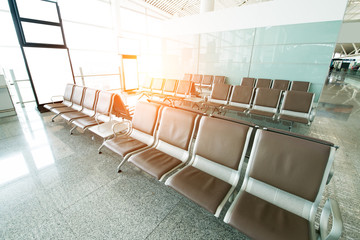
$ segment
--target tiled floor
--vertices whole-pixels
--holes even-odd
[[[50,113],[39,114],[30,106],[24,109],[18,108],[18,116],[0,119],[0,239],[247,239],[246,237],[222,221],[223,214],[219,220],[209,213],[171,189],[129,164],[125,164],[121,175],[115,171],[121,158],[105,148],[102,155],[97,154],[97,149],[102,140],[96,137],[92,140],[92,135],[88,132],[69,135],[70,126],[59,119],[53,124]],[[330,196],[339,202],[344,223],[344,231],[342,239],[360,239],[360,177],[359,147],[360,141],[360,100],[359,89],[342,83],[325,86],[317,116],[311,127],[295,125],[293,131],[331,141],[340,146],[336,154],[334,168],[335,174],[330,184],[326,187],[323,201]]]

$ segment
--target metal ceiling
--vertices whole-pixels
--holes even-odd
[[[162,11],[167,13],[175,17],[180,17],[192,15],[199,14],[200,10],[200,0],[141,0],[161,10]],[[239,7],[245,5],[262,2],[271,1],[273,0],[215,0],[215,10],[233,7]],[[360,0],[349,0],[348,3],[344,18],[344,21],[349,21],[360,20]]]
[[[142,0],[145,2],[175,17],[180,17],[192,15],[199,14],[200,10],[200,0]],[[215,8],[218,9],[228,8],[233,7],[237,7],[241,6],[245,4],[249,4],[268,1],[273,1],[271,0],[215,0]]]
[[[348,3],[347,9],[346,9],[344,17],[344,21],[351,21],[360,20],[360,0],[349,0]]]

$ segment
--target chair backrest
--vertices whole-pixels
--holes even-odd
[[[225,78],[227,77],[223,76],[214,76],[214,82],[213,80],[214,85],[216,83],[221,83],[225,84]]]
[[[245,86],[254,87],[255,85],[256,80],[255,78],[247,77],[243,77],[241,84],[241,86]]]
[[[310,82],[302,81],[293,81],[291,85],[291,86],[290,90],[297,91],[301,91],[308,92],[310,87]]]
[[[250,86],[236,85],[237,86],[233,86],[231,94],[229,101],[229,105],[241,107],[246,107],[246,108],[250,107],[251,102],[254,94],[254,88]]]
[[[212,102],[218,102],[222,104],[225,104],[227,101],[230,94],[231,89],[231,85],[220,83],[215,83],[213,86],[210,97],[208,100]]]
[[[184,162],[188,159],[190,154],[189,149],[191,140],[193,137],[195,130],[196,120],[198,115],[193,112],[167,107],[165,107],[162,112],[158,131],[158,139],[159,141],[156,147],[159,150]]]
[[[273,89],[277,89],[281,90],[286,91],[288,90],[290,85],[290,81],[288,80],[279,80],[277,79],[273,81],[272,89],[273,87]]]
[[[112,106],[111,113],[117,117],[123,118],[126,119],[131,120],[131,115],[127,105],[126,106],[125,101],[122,95],[120,94],[115,94]]]
[[[281,90],[276,89],[264,88],[257,88],[256,91],[252,108],[254,109],[276,113],[278,108],[281,96]]]
[[[63,96],[64,102],[70,102],[72,97],[73,92],[74,84],[67,84],[65,88],[65,91]]]
[[[192,80],[192,76],[194,75],[191,74],[184,74],[184,76],[182,80],[187,81],[191,81]]]
[[[74,108],[77,104],[77,106],[80,106],[82,102],[83,97],[85,88],[81,86],[75,85],[73,91],[72,98],[71,100],[73,104],[75,104]],[[80,110],[79,108],[78,110]]]
[[[98,99],[96,105],[96,110],[95,110],[98,115],[104,115],[109,116],[113,101],[113,93],[106,91],[100,91],[98,97]]]
[[[158,116],[158,112],[160,107],[160,105],[159,105],[141,101],[136,104],[132,121],[132,128],[142,132],[148,135],[153,135],[154,133],[155,128]]]
[[[192,112],[179,109],[171,108],[172,107],[167,107],[163,109],[159,125],[158,136],[160,140],[184,150],[188,149],[194,127],[195,119],[197,114]]]
[[[179,80],[173,79],[166,79],[164,85],[163,90],[163,94],[170,95],[174,95],[175,93],[178,81]]]
[[[177,86],[176,95],[185,96],[185,95],[189,95],[193,83],[191,81],[187,81],[184,80],[180,81],[179,81]]]
[[[86,88],[85,90],[83,99],[82,104],[82,112],[90,116],[92,116],[94,113],[95,109],[96,101],[98,94],[99,91],[95,89],[90,88]]]
[[[214,215],[218,217],[228,198],[237,185],[240,178],[240,173],[245,157],[253,128],[242,124],[220,119],[203,116],[200,121],[199,128],[195,142],[194,151],[194,156],[191,162],[192,166],[229,184],[232,186],[228,193],[217,208]]]
[[[201,83],[203,87],[204,86],[212,86],[214,77],[213,75],[204,75]]]
[[[144,79],[141,86],[142,90],[150,91],[152,86],[152,78],[147,78],[145,79]]]
[[[192,82],[198,85],[199,84],[202,82],[203,76],[202,74],[194,74],[191,80]]]
[[[298,91],[286,91],[284,95],[284,99],[280,110],[280,114],[290,115],[292,116],[299,117],[308,118],[312,108],[314,97],[314,93]]]
[[[334,158],[335,148],[326,144],[316,142],[297,136],[276,132],[260,130],[256,134],[244,182],[240,191],[245,191],[283,209],[301,217],[311,222],[310,226],[312,239],[315,239],[315,224],[314,224],[316,213],[331,167]]]
[[[270,88],[272,81],[271,79],[259,78],[258,78],[256,82],[256,83],[255,87],[258,88]]]
[[[164,79],[160,78],[153,78],[151,88],[152,92],[159,93],[161,93],[163,88],[164,83]]]
[[[207,116],[203,116],[200,121],[198,133],[195,143],[194,152],[195,155],[221,165],[232,170],[236,171],[240,170],[240,163],[245,157],[245,155],[251,134],[252,128],[246,125],[241,124],[221,119],[213,118]],[[206,172],[211,171],[210,169],[203,168],[201,164],[196,159],[192,164],[192,165]],[[223,173],[214,171],[209,174],[219,177]],[[229,181],[230,176],[222,175],[221,179],[225,178],[226,183]],[[236,145],[236,148],[232,147]],[[233,182],[231,184],[237,184]]]

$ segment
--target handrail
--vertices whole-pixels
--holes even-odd
[[[109,76],[120,76],[120,74],[94,74],[90,75],[79,75],[74,77],[94,77]]]

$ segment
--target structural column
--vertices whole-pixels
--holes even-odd
[[[201,0],[200,5],[200,13],[202,13],[214,11],[214,0]]]

